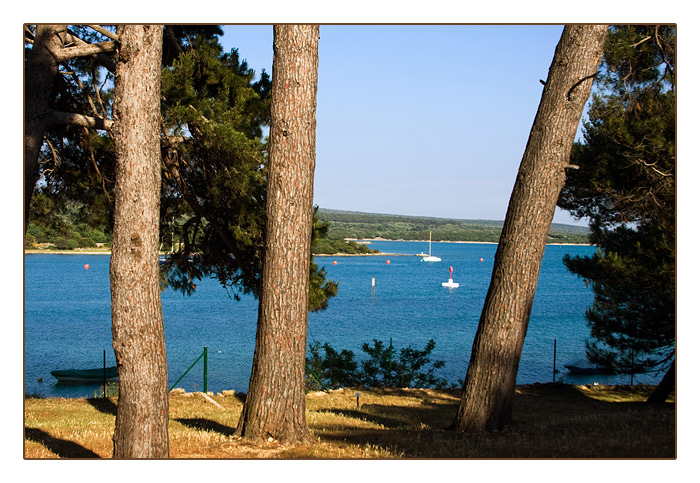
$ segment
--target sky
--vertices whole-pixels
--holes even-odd
[[[504,219],[516,176],[542,93],[541,79],[545,79],[564,26],[558,25],[322,25],[319,44],[319,80],[317,104],[317,143],[314,202],[323,208],[380,213],[466,219]],[[234,47],[258,75],[263,70],[272,73],[272,27],[268,25],[227,25],[220,40],[226,52]],[[553,222],[584,225],[558,208]]]

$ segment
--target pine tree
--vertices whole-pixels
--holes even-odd
[[[113,345],[119,374],[119,395],[114,436],[114,458],[167,458],[169,454],[168,419],[169,411],[165,341],[158,277],[158,232],[160,180],[160,66],[163,25],[127,25],[117,28],[120,38],[115,89],[115,145],[117,162],[115,196],[114,244],[110,264]]]
[[[249,389],[237,429],[237,434],[251,441],[271,438],[288,443],[306,442],[311,437],[306,423],[305,398],[305,362],[308,316],[308,282],[313,216],[313,183],[315,164],[316,99],[318,78],[318,53],[319,25],[275,25],[274,30],[274,53],[272,86],[269,172],[267,178],[267,196],[265,250],[254,357]]]
[[[566,25],[556,49],[548,77],[512,193],[497,251],[491,280],[477,330],[462,397],[455,423],[456,430],[468,431],[501,430],[510,423],[516,378],[536,288],[540,265],[557,200],[563,185],[576,130],[600,60],[607,27],[602,25]]]
[[[581,167],[568,177],[558,205],[578,217],[589,217],[591,227],[591,243],[599,247],[598,253],[587,257],[566,257],[564,261],[569,269],[592,285],[595,296],[593,305],[586,313],[591,329],[591,339],[587,344],[588,357],[594,362],[620,372],[633,374],[672,367],[675,351],[675,177],[676,165],[675,142],[675,27],[670,25],[613,26],[608,39],[594,97],[584,127],[584,140],[573,148],[571,163]]]

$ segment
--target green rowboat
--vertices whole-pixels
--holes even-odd
[[[79,370],[75,369],[51,371],[51,375],[55,377],[60,382],[69,382],[76,383],[80,382],[87,383],[103,382],[105,380],[112,381],[117,379],[117,369],[116,365],[111,367],[93,369]]]

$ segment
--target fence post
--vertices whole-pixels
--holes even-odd
[[[208,392],[208,382],[207,378],[208,372],[208,355],[207,346],[204,346],[204,360],[203,364],[204,368],[204,393],[207,394]]]
[[[204,351],[203,353],[198,356],[198,357],[192,364],[182,375],[170,388],[169,391],[173,391],[172,390],[185,376],[194,366],[205,354]]]
[[[557,345],[557,341],[558,340],[554,339],[554,347],[553,366],[553,383],[556,382],[556,372],[557,374],[556,365],[556,359]]]
[[[106,350],[103,350],[103,392],[104,390],[103,397],[107,399],[106,380]]]

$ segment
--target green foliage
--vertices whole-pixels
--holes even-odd
[[[263,72],[258,82],[252,82],[256,73],[240,60],[236,49],[224,55],[216,38],[208,35],[189,36],[189,48],[178,55],[163,70],[164,119],[167,133],[184,138],[184,142],[170,145],[164,153],[164,186],[161,206],[164,231],[177,230],[182,243],[163,265],[166,283],[185,294],[192,294],[197,280],[209,276],[216,277],[224,287],[258,295],[264,252],[267,146],[262,137],[262,126],[269,121],[269,94],[271,86],[269,77]],[[326,279],[326,272],[310,261],[309,311],[325,310],[329,298],[337,294],[337,284]],[[314,226],[311,240],[324,236],[326,227]]]
[[[323,254],[330,255],[334,254],[355,255],[368,255],[378,253],[381,251],[369,248],[364,244],[360,244],[351,240],[333,240],[325,238],[325,239],[316,240],[312,247],[312,252],[318,255]]]
[[[391,342],[387,347],[381,340],[373,339],[372,344],[364,343],[361,350],[369,357],[360,361],[359,370],[353,351],[343,350],[339,353],[327,343],[322,345],[318,342],[314,342],[309,345],[309,354],[307,358],[307,366],[323,381],[324,385],[334,388],[362,385],[366,387],[390,387],[443,388],[447,386],[447,381],[435,375],[435,371],[445,366],[443,361],[431,362],[430,355],[435,347],[435,342],[432,338],[423,349],[414,349],[410,346],[397,351]],[[313,376],[307,373],[307,389],[317,389],[321,387]],[[321,357],[320,350],[323,349],[325,356]]]
[[[614,26],[609,33],[597,86],[584,127],[584,142],[574,146],[571,162],[581,169],[569,172],[558,205],[578,217],[589,217],[591,224],[591,242],[601,249],[591,257],[565,257],[564,262],[567,268],[591,283],[595,295],[594,304],[587,312],[592,338],[587,344],[588,357],[593,361],[621,372],[632,373],[667,367],[675,353],[675,176],[676,164],[675,141],[675,26]]]
[[[105,233],[104,228],[93,227],[83,221],[84,205],[76,201],[66,203],[60,205],[54,202],[51,196],[42,191],[34,194],[30,207],[31,220],[28,226],[25,247],[30,248],[35,244],[53,244],[56,249],[67,250],[78,248],[96,247],[96,243],[108,243],[111,239],[111,233]]]
[[[308,390],[320,390],[322,387],[316,377],[321,380],[326,387],[336,388],[343,387],[352,387],[358,385],[357,364],[354,353],[348,350],[343,350],[339,353],[330,346],[327,342],[322,345],[317,340],[309,344],[309,351],[306,360],[307,368],[306,385]],[[321,350],[325,352],[321,356]],[[312,371],[313,375],[309,372]]]
[[[318,211],[320,217],[329,223],[329,238],[333,240],[341,240],[345,238],[367,239],[380,238],[391,240],[428,240],[431,231],[433,241],[469,241],[498,243],[502,227],[502,221],[482,220],[460,220],[440,218],[419,217],[353,212],[322,209]],[[582,227],[558,224],[553,224],[549,237],[549,243],[588,243],[588,230]]]
[[[164,248],[176,248],[163,265],[161,282],[187,294],[193,293],[198,279],[213,276],[237,298],[239,292],[258,294],[264,253],[266,161],[267,146],[262,130],[269,121],[270,76],[263,71],[256,82],[254,73],[234,50],[226,54],[219,43],[220,27],[213,25],[167,25],[165,29],[162,73],[162,138],[161,241]],[[49,128],[40,163],[40,182],[32,204],[30,233],[37,242],[55,243],[64,248],[92,246],[96,243],[109,243],[112,222],[115,157],[111,133],[69,125]],[[74,72],[73,76],[61,76],[51,105],[53,109],[110,118],[113,76],[100,67],[91,56],[66,62],[66,69]],[[325,273],[312,264],[310,298],[311,310],[325,309],[327,299],[337,293],[337,285],[325,280]],[[100,35],[88,28],[73,25],[69,29],[100,42]]]
[[[113,381],[111,381],[106,384],[106,395],[105,392],[105,385],[100,386],[97,390],[93,391],[93,398],[97,399],[98,398],[118,398],[119,394],[118,383]]]

